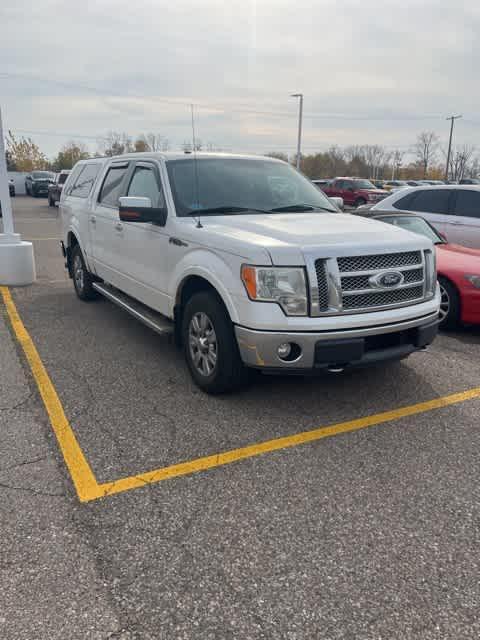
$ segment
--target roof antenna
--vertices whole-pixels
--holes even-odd
[[[198,172],[196,152],[196,138],[195,134],[194,111],[194,106],[195,105],[191,104],[191,112],[192,134],[193,149],[194,165],[195,187],[196,197],[196,205],[197,209],[200,209],[199,196],[199,187]],[[196,228],[203,228],[201,221],[200,215],[198,215],[197,220]]]

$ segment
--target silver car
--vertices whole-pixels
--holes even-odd
[[[455,243],[471,248],[480,249],[480,185],[441,185],[406,188],[393,193],[379,203],[372,207],[373,210],[394,211],[399,210],[412,212],[420,215],[427,220],[441,233],[445,235],[450,243]]]

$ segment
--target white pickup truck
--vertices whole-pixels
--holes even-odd
[[[234,389],[244,383],[251,368],[271,373],[339,372],[347,368],[401,359],[431,343],[437,333],[439,304],[434,251],[429,240],[389,225],[342,213],[311,182],[286,163],[271,158],[220,154],[139,153],[78,162],[66,182],[60,200],[63,233],[62,249],[76,292],[83,301],[103,295],[160,333],[172,334],[183,349],[192,377],[200,388],[213,394]]]

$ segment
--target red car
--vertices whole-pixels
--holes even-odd
[[[383,212],[377,210],[361,212],[361,215],[401,227],[407,230],[424,235],[431,239],[436,247],[438,279],[441,291],[440,328],[452,329],[461,323],[470,324],[480,324],[480,250],[473,249],[450,243],[443,237],[425,220],[419,216],[401,212]]]
[[[336,178],[327,185],[321,187],[323,192],[330,197],[339,197],[343,198],[344,204],[350,206],[358,207],[367,204],[374,204],[391,194],[386,190],[376,188],[369,180],[357,178]]]

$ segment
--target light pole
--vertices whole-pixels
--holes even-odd
[[[301,160],[301,141],[302,131],[303,109],[303,97],[304,97],[302,93],[297,93],[295,94],[291,94],[291,97],[299,98],[299,108],[298,131],[297,147],[296,166],[299,171],[300,170]]]
[[[455,120],[460,118],[463,116],[461,115],[456,115],[458,116],[453,116],[446,118],[447,122],[449,119],[451,122],[449,141],[446,166],[445,175],[445,180],[448,180],[449,167],[450,163],[451,149],[453,133],[454,124]]]

